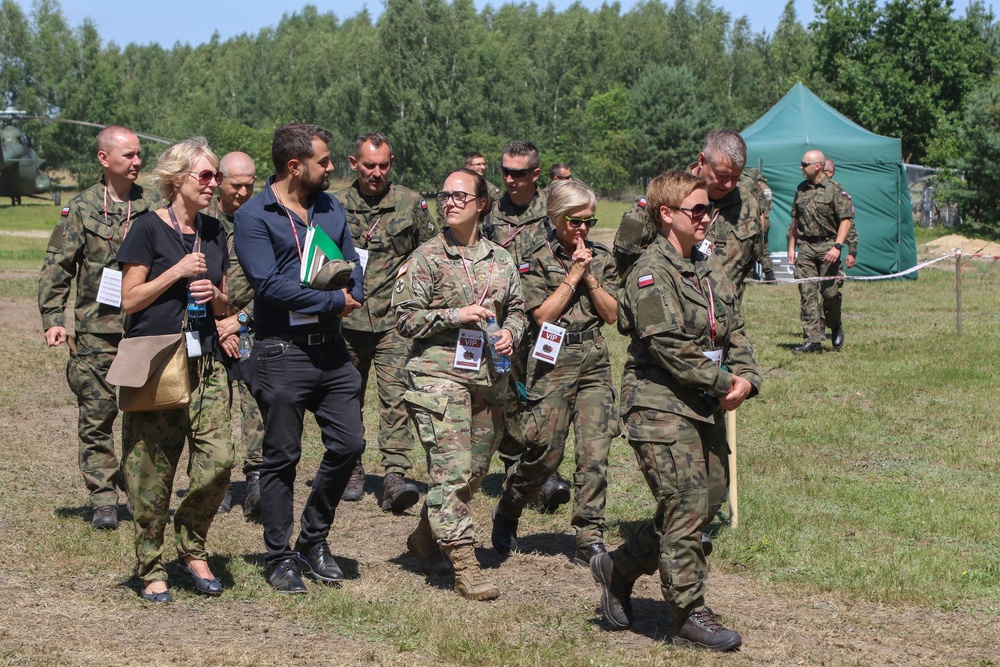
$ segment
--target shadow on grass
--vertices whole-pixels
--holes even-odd
[[[388,562],[392,563],[400,567],[406,571],[415,574],[422,575],[426,584],[431,587],[441,590],[453,590],[454,576],[450,573],[446,575],[428,575],[423,572],[420,567],[419,562],[415,556],[407,550],[395,557],[388,559]]]
[[[189,575],[181,569],[181,559],[177,559],[164,565],[167,572],[168,589],[173,591],[182,590],[193,595],[200,596],[204,595],[197,590]],[[235,587],[235,581],[230,571],[229,564],[232,558],[221,556],[210,556],[207,561],[212,572],[222,585],[224,595],[227,589]],[[118,582],[118,586],[132,590],[141,599],[145,584],[136,574],[129,578]],[[260,556],[261,562],[263,562],[263,555]]]
[[[92,520],[93,510],[88,506],[79,506],[77,507],[59,507],[54,510],[55,515],[61,518],[70,519],[81,519],[88,523]],[[133,517],[126,504],[122,503],[117,505],[117,509],[119,522],[126,521],[131,521]]]

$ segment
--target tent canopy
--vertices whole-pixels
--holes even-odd
[[[786,233],[790,220],[790,211],[796,188],[803,179],[800,167],[801,158],[807,150],[819,150],[836,163],[835,179],[850,193],[855,207],[855,224],[859,239],[857,265],[847,272],[852,275],[886,275],[916,266],[916,256],[912,212],[907,180],[902,161],[900,140],[874,134],[853,122],[825,103],[801,83],[797,83],[775,106],[741,133],[748,146],[748,166],[759,166],[772,192],[771,226],[768,238],[771,252],[787,250]]]

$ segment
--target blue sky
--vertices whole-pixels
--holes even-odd
[[[133,41],[142,44],[157,42],[168,48],[178,41],[196,44],[206,42],[217,29],[223,40],[244,33],[256,34],[261,28],[276,25],[284,13],[297,11],[306,4],[313,4],[322,12],[332,11],[341,19],[352,17],[366,6],[375,18],[382,12],[382,0],[319,0],[295,2],[276,2],[272,0],[248,0],[223,2],[218,0],[170,0],[166,2],[128,2],[121,0],[61,0],[60,4],[69,24],[76,28],[87,16],[94,20],[103,39],[123,45]],[[762,30],[772,34],[787,0],[714,0],[714,4],[725,9],[734,16],[748,15],[754,32]],[[800,22],[806,24],[814,18],[812,0],[794,0]],[[603,0],[582,0],[583,5],[593,9],[601,6]],[[551,0],[557,10],[571,5],[571,0]],[[621,0],[621,6],[626,10],[637,4],[633,0]],[[26,11],[30,11],[31,0],[16,0]],[[484,0],[474,0],[480,9],[488,3]],[[536,0],[536,4],[545,7],[548,2]],[[494,0],[491,4],[498,6],[505,2]]]

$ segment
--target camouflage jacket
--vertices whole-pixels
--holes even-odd
[[[852,216],[852,221],[844,244],[847,245],[849,254],[857,255],[859,239],[856,229],[855,221]],[[840,183],[832,179],[831,180],[835,187],[843,193],[847,192]],[[852,196],[848,192],[847,196],[850,201],[852,214],[855,212]]]
[[[500,200],[503,194],[502,190],[489,181],[487,179],[486,183],[490,206],[492,208],[495,203]]]
[[[476,327],[460,324],[459,309],[477,301],[486,288],[485,304],[496,312],[498,324],[512,333],[515,349],[522,339],[526,322],[520,282],[511,255],[498,245],[483,239],[465,249],[453,243],[450,234],[441,234],[418,248],[399,272],[394,289],[393,302],[398,318],[397,327],[400,334],[415,339],[406,370],[416,373],[454,379],[463,383],[490,386],[498,380],[486,351],[479,372],[453,368],[459,329]],[[476,286],[474,297],[467,270],[473,275]]]
[[[730,390],[734,374],[749,381],[757,392],[761,384],[750,343],[745,335],[735,286],[724,274],[712,268],[696,248],[689,259],[683,258],[663,235],[658,235],[654,243],[645,250],[633,268],[619,293],[618,329],[631,338],[622,380],[621,411],[624,416],[634,407],[668,412],[699,421],[714,422],[719,410],[717,398]],[[721,368],[702,354],[713,349],[722,350],[722,362],[728,369]],[[713,342],[708,309],[710,294],[717,328]]]
[[[657,235],[657,231],[646,210],[647,202],[644,197],[639,197],[623,215],[613,241],[613,251],[617,272],[623,282],[629,270],[635,263],[645,248],[649,246],[655,239]]]
[[[528,250],[519,267],[525,310],[529,314],[538,307],[561,286],[566,279],[572,260],[558,240],[553,229],[546,241],[538,244]],[[590,297],[590,290],[581,282],[563,314],[554,324],[574,333],[602,327],[605,323],[596,310]],[[618,277],[610,251],[604,245],[587,240],[585,245],[592,250],[591,273],[606,290],[613,295],[617,289]],[[538,329],[532,317],[528,319],[534,338]],[[526,341],[527,345],[534,345],[534,339]]]
[[[508,193],[504,194],[494,205],[482,225],[483,236],[500,245],[510,253],[515,263],[519,265],[522,257],[528,249],[545,240],[551,226],[547,217],[547,196],[544,190],[538,189],[531,203],[520,215],[516,215]]]
[[[344,208],[355,248],[369,252],[365,273],[365,296],[363,305],[343,320],[343,328],[369,332],[389,331],[395,324],[395,314],[391,307],[394,283],[398,272],[416,248],[436,235],[440,229],[430,214],[426,203],[418,193],[396,184],[390,184],[378,202],[372,205],[365,201],[356,179],[350,186],[334,194]]]
[[[129,203],[114,202],[107,196],[108,208],[105,215],[105,187],[103,178],[100,182],[78,194],[62,212],[62,217],[55,227],[49,240],[38,284],[38,304],[44,330],[57,326],[66,327],[65,310],[72,283],[76,278],[76,300],[74,309],[75,331],[102,334],[121,334],[123,330],[123,314],[120,308],[96,302],[104,268],[118,269],[115,256],[128,227],[136,218],[160,205],[161,199],[158,194],[146,191],[134,183],[130,191],[131,211],[128,221]]]
[[[798,237],[824,240],[836,238],[841,220],[848,219],[853,221],[854,211],[850,196],[834,181],[824,176],[816,185],[807,179],[801,182],[797,188],[791,210],[792,223],[798,225]]]
[[[204,213],[221,221],[227,237],[227,246],[229,261],[229,267],[227,273],[227,291],[229,299],[229,308],[228,315],[232,315],[242,311],[247,314],[252,322],[253,317],[254,299],[254,292],[238,261],[234,245],[234,217],[226,214],[221,210],[218,195],[216,195]]]
[[[709,260],[715,267],[721,269],[737,287],[739,298],[742,298],[745,279],[753,270],[755,263],[760,260],[760,237],[762,233],[761,209],[753,190],[760,190],[754,183],[754,189],[747,189],[741,179],[736,188],[724,197],[712,202],[718,215],[714,224],[707,232],[707,237],[712,241],[712,255]]]

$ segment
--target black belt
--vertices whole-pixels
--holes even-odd
[[[335,342],[340,336],[340,331],[332,332],[304,334],[277,334],[273,336],[269,336],[269,338],[276,338],[291,342],[300,347],[305,346],[310,347],[328,344]]]
[[[824,237],[820,237],[800,236],[799,239],[809,243],[819,243],[835,239],[835,237],[830,236]]]
[[[577,332],[567,332],[565,339],[566,344],[578,344],[585,341],[595,340],[600,334],[600,329],[598,328]]]

